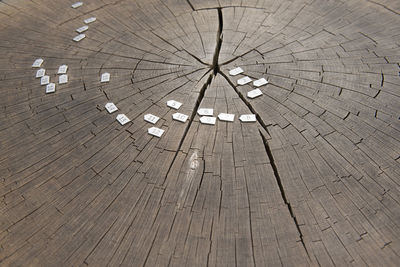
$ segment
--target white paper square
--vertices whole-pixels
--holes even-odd
[[[41,77],[41,83],[40,81],[41,85],[45,85],[49,84],[50,80],[50,77],[46,75]]]
[[[76,36],[73,38],[73,41],[78,42],[85,38],[87,36],[84,34],[80,34]]]
[[[251,98],[251,99],[259,96],[263,94],[261,90],[260,89],[257,89],[250,91],[247,93],[247,97]]]
[[[202,109],[198,109],[197,113],[201,116],[212,116],[213,114],[213,109],[207,108],[200,108]]]
[[[87,24],[91,23],[95,21],[96,21],[96,17],[91,17],[89,18],[84,20],[84,23]]]
[[[86,32],[84,31],[88,30],[88,26],[86,25],[85,25],[81,27],[77,29],[76,28],[76,32],[81,33]]]
[[[108,72],[104,73],[101,75],[101,81],[102,83],[107,82],[111,81],[110,80],[110,73],[106,73]]]
[[[175,109],[179,109],[181,107],[182,103],[179,102],[174,100],[170,100],[168,101],[167,102],[167,106]]]
[[[259,79],[253,82],[253,85],[257,87],[264,86],[262,85],[268,84],[268,81],[264,78],[260,78],[262,79]]]
[[[55,84],[53,83],[49,83],[48,85],[47,83],[46,90],[46,94],[55,92]]]
[[[68,75],[64,74],[62,75],[60,75],[59,78],[59,84],[64,84],[68,82]]]
[[[36,59],[32,65],[32,67],[36,68],[41,66],[44,60],[41,58],[37,58],[39,59]]]
[[[171,116],[173,116],[173,119],[184,123],[188,118],[188,116],[184,114],[180,113],[175,113]]]
[[[152,127],[148,129],[148,132],[149,134],[157,137],[161,137],[164,132],[165,131],[161,129],[156,127]]]
[[[236,68],[229,71],[229,74],[232,76],[239,75],[237,74],[243,73],[243,69],[239,67]]]
[[[64,65],[59,66],[58,70],[58,74],[65,74],[67,72],[68,68],[68,66],[64,64]]]
[[[146,114],[145,116],[144,114],[144,120],[153,124],[157,123],[157,122],[160,118],[154,115],[150,114]]]
[[[110,114],[118,110],[118,109],[115,104],[110,102],[111,103],[107,103],[105,106],[106,109]]]
[[[252,81],[251,78],[250,79],[247,75],[246,77],[239,79],[237,82],[238,85],[244,85]]]
[[[74,8],[74,9],[79,7],[83,5],[83,2],[77,2],[73,4],[72,3],[71,7]]]
[[[45,69],[41,68],[42,69],[37,70],[36,74],[36,78],[40,78],[44,76],[45,74]]]
[[[204,116],[200,118],[200,122],[203,124],[206,124],[215,125],[216,122],[216,118],[214,117]]]
[[[124,114],[118,114],[116,118],[116,119],[121,125],[125,125],[126,123],[130,122],[130,119]]]
[[[226,121],[233,122],[234,120],[235,115],[233,114],[224,113],[220,113],[218,116],[219,120],[224,121]]]
[[[256,115],[254,114],[244,114],[240,116],[239,119],[243,122],[256,122]]]

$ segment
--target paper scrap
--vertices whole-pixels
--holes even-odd
[[[167,101],[167,106],[168,106],[175,109],[179,109],[181,107],[182,103],[179,102],[174,100],[171,100]]]
[[[200,108],[202,109],[198,109],[197,113],[201,116],[212,116],[213,114],[213,109],[207,108]]]
[[[81,33],[86,32],[84,31],[88,30],[88,26],[86,25],[85,25],[81,27],[76,29],[76,32]]]
[[[36,59],[32,65],[32,67],[36,68],[39,67],[40,67],[44,60],[41,58],[37,58],[39,59]]]
[[[244,85],[252,81],[247,75],[246,77],[239,79],[237,82],[238,85]]]
[[[42,68],[40,69],[36,72],[36,78],[40,78],[44,76],[45,74],[45,69]]]
[[[236,68],[229,71],[229,74],[232,76],[239,75],[237,74],[243,73],[243,69],[239,67]]]
[[[121,125],[125,125],[126,123],[130,122],[130,119],[124,114],[118,114],[116,118],[116,119]]]
[[[48,85],[47,83],[46,90],[46,94],[55,92],[55,84],[53,83],[49,83]]]
[[[184,123],[188,118],[188,116],[184,114],[180,113],[175,113],[171,116],[173,116],[173,119]]]
[[[224,121],[226,121],[233,122],[234,120],[235,115],[233,114],[224,113],[220,113],[218,116],[219,120]]]
[[[247,93],[247,97],[251,98],[251,99],[259,96],[263,94],[261,90],[260,89],[257,89],[250,91]]]
[[[152,127],[148,129],[148,132],[149,134],[157,137],[161,137],[164,132],[165,131],[161,129],[156,127]]]
[[[244,114],[239,117],[240,121],[245,122],[256,122],[256,115],[254,114]]]
[[[203,124],[206,124],[215,125],[216,122],[216,118],[214,117],[204,116],[200,118],[200,122]]]
[[[111,103],[107,103],[105,106],[106,109],[110,114],[118,110],[118,109],[114,103],[110,102]]]
[[[91,17],[89,18],[84,20],[84,23],[87,24],[91,23],[95,21],[96,21],[96,17]]]
[[[157,123],[157,122],[160,118],[154,115],[150,114],[146,114],[145,116],[144,114],[144,120],[153,124]]]
[[[264,86],[262,85],[268,84],[268,81],[264,78],[260,78],[262,79],[259,79],[253,82],[253,85],[257,87]]]
[[[58,70],[58,74],[65,74],[67,72],[68,68],[68,66],[66,65],[62,65],[60,66],[59,66]]]
[[[104,73],[101,75],[101,81],[102,83],[107,82],[111,81],[110,80],[110,73],[106,73],[108,72]]]
[[[44,76],[42,76],[41,79],[40,83],[41,85],[45,85],[49,84],[50,80],[50,77],[46,75]]]
[[[80,34],[76,36],[73,38],[73,41],[78,42],[85,38],[87,36],[84,34]]]
[[[60,75],[59,78],[59,84],[64,84],[68,82],[68,75],[64,74],[62,75]]]
[[[70,6],[75,9],[83,5],[83,2],[77,2],[73,4]]]

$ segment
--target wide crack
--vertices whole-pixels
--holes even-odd
[[[273,170],[274,176],[277,183],[283,199],[295,224],[299,234],[300,240],[305,251],[309,258],[308,251],[304,241],[302,232],[295,216],[292,209],[290,202],[287,200],[285,192],[278,170],[277,166],[275,165],[275,161],[273,156],[266,138],[260,131],[260,134],[270,163]],[[236,87],[228,77],[221,71],[217,72],[222,75],[231,86],[236,93],[239,97],[246,105],[252,113],[256,115],[257,121],[265,131],[269,134],[267,126],[269,126],[263,121],[261,116],[257,112],[246,98]]]
[[[217,37],[216,46],[213,58],[213,62],[212,63],[211,68],[213,71],[214,75],[216,75],[220,72],[219,65],[218,61],[220,52],[222,46],[223,38],[223,20],[222,9],[220,8],[218,8],[218,17],[219,25],[217,33]]]

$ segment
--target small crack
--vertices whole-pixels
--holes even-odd
[[[143,58],[141,58],[135,65],[135,66],[131,74],[131,83],[134,84],[134,80],[135,72],[137,69],[140,63],[142,62]]]
[[[210,65],[204,62],[199,58],[191,53],[185,49],[184,48],[180,48],[175,45],[169,41],[157,34],[153,31],[151,31],[151,33],[163,41],[171,46],[176,49],[177,52],[182,51],[186,52],[189,55],[199,62],[204,65],[208,66]]]
[[[388,6],[385,5],[371,0],[366,0],[369,2],[377,5],[397,15],[400,15],[400,13],[393,9]]]
[[[231,59],[227,61],[222,63],[221,65],[226,65],[238,59],[239,58],[240,58],[250,53],[251,52],[255,50],[253,49],[250,50],[242,54]]]
[[[207,66],[211,66],[210,65],[204,62],[198,57],[193,54],[185,49],[182,50],[184,51],[191,56],[196,60],[202,64]]]

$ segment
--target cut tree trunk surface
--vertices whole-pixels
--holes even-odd
[[[250,266],[399,266],[400,256],[400,0],[281,0],[113,0],[91,0],[76,8],[70,7],[75,1],[34,0],[2,0],[0,6],[0,266],[32,266]],[[48,94],[36,74],[39,68],[31,65],[38,58],[44,59],[41,65],[56,91]],[[239,86],[237,80],[246,76],[253,81],[264,77],[269,83],[258,88],[263,95],[250,99],[248,92],[257,89],[252,82]],[[197,111],[203,108],[213,109],[215,124],[203,124]],[[67,64],[68,83],[59,83],[58,67]],[[75,31],[85,25],[89,26],[82,41],[72,39],[80,34]],[[152,126],[164,130],[160,138],[147,133]],[[220,113],[234,114],[234,122],[217,119]],[[144,120],[146,113],[160,117],[154,125]],[[243,114],[255,114],[255,121],[245,122],[239,119]],[[172,115],[178,112],[188,116],[185,122],[174,120]],[[123,125],[116,120],[117,114],[125,114],[130,121]],[[183,104],[178,110],[166,105],[171,99]],[[119,110],[110,114],[104,106],[112,102]],[[228,72],[239,66],[244,72],[234,76]],[[100,82],[103,73],[110,73],[109,82]],[[94,16],[96,21],[83,22]]]

